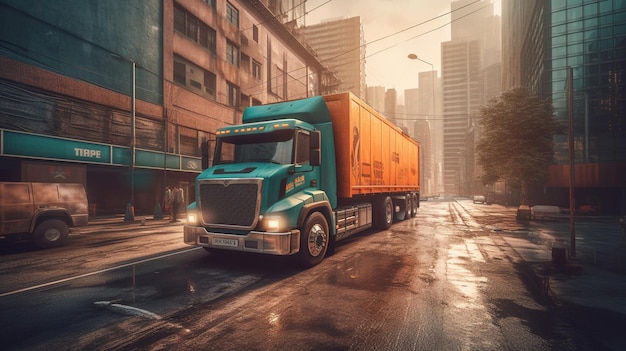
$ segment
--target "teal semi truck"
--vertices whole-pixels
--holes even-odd
[[[336,241],[372,227],[382,229],[389,228],[394,221],[415,216],[419,203],[419,144],[351,93],[340,93],[266,105],[249,107],[244,111],[241,125],[226,126],[216,131],[212,166],[204,170],[195,180],[196,201],[187,207],[188,216],[184,231],[184,243],[205,247],[206,251],[231,250],[280,255],[297,255],[303,266],[313,266],[321,262],[328,250],[333,250]]]

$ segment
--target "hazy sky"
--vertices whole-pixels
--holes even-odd
[[[307,0],[306,9],[309,13],[306,17],[306,25],[317,24],[325,20],[346,18],[360,16],[367,45],[366,54],[366,81],[369,86],[383,86],[388,89],[395,88],[400,96],[407,89],[418,87],[418,72],[431,71],[431,66],[421,61],[407,59],[410,53],[416,54],[419,58],[432,64],[441,77],[440,43],[450,40],[450,16],[445,14],[450,13],[450,0]],[[496,11],[499,12],[499,1],[493,1],[496,5]],[[478,8],[485,5],[478,3],[471,6]]]

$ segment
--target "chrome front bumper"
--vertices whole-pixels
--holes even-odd
[[[245,235],[238,235],[209,232],[206,228],[184,225],[184,242],[189,245],[196,245],[210,248],[239,251],[252,252],[276,255],[291,255],[297,253],[300,247],[300,231],[296,229],[286,232],[277,233],[252,231]]]

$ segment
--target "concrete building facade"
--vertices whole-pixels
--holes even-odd
[[[286,29],[269,9],[267,1],[149,0],[140,2],[110,1],[91,2],[73,1],[51,3],[28,0],[1,0],[0,5],[0,39],[5,43],[0,49],[0,120],[0,181],[17,181],[79,182],[85,185],[93,214],[119,213],[131,202],[137,213],[151,213],[161,201],[164,185],[180,183],[186,190],[187,203],[193,200],[192,181],[201,170],[204,142],[214,140],[215,130],[222,126],[240,122],[242,110],[247,106],[307,97],[319,93],[324,69],[314,55]]]
[[[317,54],[321,63],[337,76],[340,82],[337,88],[337,92],[349,91],[366,102],[366,86],[365,63],[366,48],[362,25],[358,16],[350,18],[326,21],[313,25],[308,25],[300,29],[307,42]]]

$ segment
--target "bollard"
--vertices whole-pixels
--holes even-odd
[[[146,218],[144,217],[142,217],[141,221],[141,225],[144,226],[145,226],[146,222]]]
[[[519,220],[524,220],[524,221],[532,219],[531,218],[531,210],[529,206],[525,205],[520,205],[518,209],[517,210],[517,214],[516,219]]]
[[[126,222],[133,222],[134,220],[134,208],[131,203],[128,203],[126,207],[126,210],[124,220]]]
[[[552,262],[555,264],[564,264],[567,262],[566,253],[566,246],[565,244],[562,240],[558,239],[553,242],[552,247]]]
[[[159,203],[158,202],[155,206],[154,213],[154,219],[163,219],[163,213],[161,207]]]

